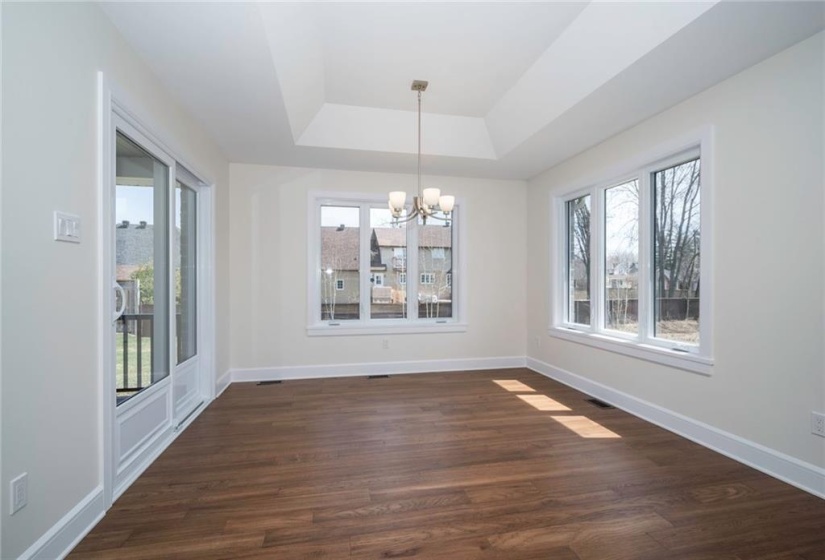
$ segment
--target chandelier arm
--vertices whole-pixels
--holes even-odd
[[[441,217],[434,214],[432,214],[427,216],[428,219],[434,219],[442,221],[449,221],[453,220],[451,216]]]
[[[416,210],[407,217],[403,219],[397,218],[393,218],[393,222],[396,224],[406,223],[411,221],[419,216],[419,214]]]
[[[420,88],[417,93],[418,107],[418,139],[417,162],[417,166],[418,196],[422,198],[421,181],[421,113],[422,93]]]

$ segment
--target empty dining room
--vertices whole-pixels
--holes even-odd
[[[0,5],[0,559],[341,558],[648,560],[822,560],[825,546],[825,2],[185,2],[5,2]]]

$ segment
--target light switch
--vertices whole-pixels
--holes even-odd
[[[57,211],[54,211],[54,240],[75,243],[80,243],[81,237],[81,225],[79,216]]]

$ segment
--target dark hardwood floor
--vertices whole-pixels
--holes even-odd
[[[825,501],[788,485],[616,409],[600,409],[585,401],[583,394],[524,369],[460,373],[404,375],[378,379],[346,378],[284,382],[278,385],[232,384],[117,501],[99,525],[80,543],[69,558],[241,558],[245,559],[358,558],[641,560],[825,560]]]

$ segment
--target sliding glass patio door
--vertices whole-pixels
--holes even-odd
[[[107,374],[114,380],[110,403],[113,408],[112,443],[113,486],[115,497],[143,470],[161,445],[204,400],[205,385],[198,351],[201,328],[199,282],[199,180],[179,164],[162,148],[124,118],[114,114],[113,179],[111,184],[112,264],[110,272],[115,300],[107,355],[112,356]]]

